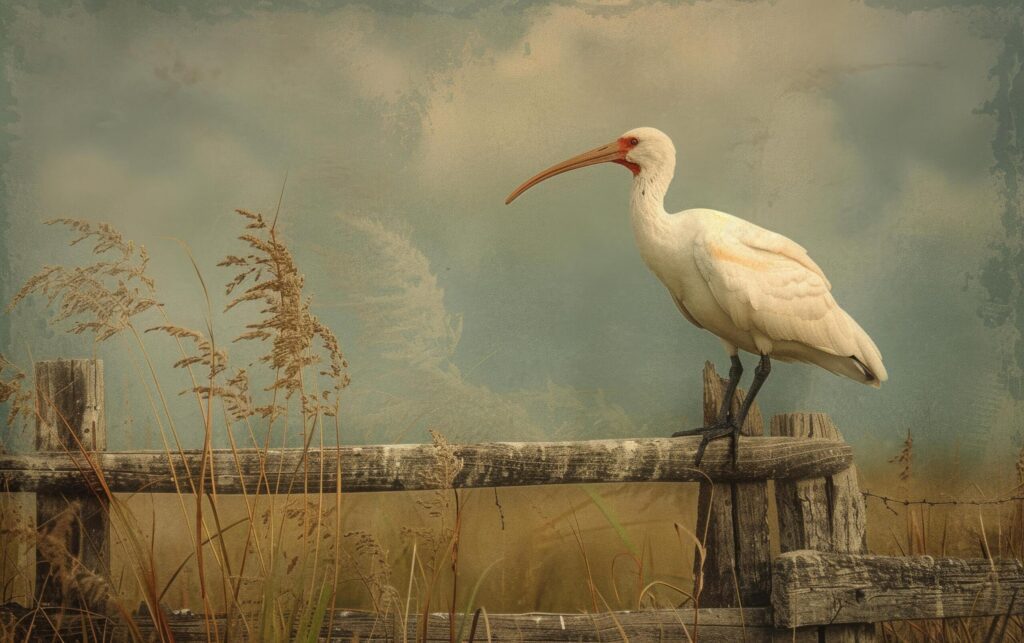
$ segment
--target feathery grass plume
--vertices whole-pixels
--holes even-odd
[[[304,280],[288,247],[279,238],[273,225],[268,225],[261,214],[239,209],[237,213],[247,221],[246,229],[251,231],[239,237],[252,251],[244,256],[228,255],[218,266],[236,268],[239,272],[226,284],[226,294],[231,295],[244,284],[250,284],[225,306],[227,311],[245,302],[262,302],[261,319],[247,325],[247,330],[234,340],[270,342],[270,350],[260,359],[278,374],[267,390],[281,391],[288,400],[298,391],[305,415],[335,415],[340,391],[349,384],[348,366],[336,337],[310,310],[310,298],[303,293]],[[319,374],[329,380],[329,386],[323,389],[319,397],[307,394],[303,385],[303,369],[316,364],[322,364]],[[273,403],[254,409],[262,417],[274,417],[284,412],[282,407]],[[320,351],[313,349],[319,341]]]
[[[455,351],[462,335],[463,315],[449,313],[444,304],[444,292],[431,268],[429,260],[411,241],[406,232],[388,226],[378,220],[362,217],[344,217],[343,222],[365,238],[366,257],[361,254],[356,260],[363,269],[346,269],[344,273],[358,295],[351,300],[359,315],[376,326],[372,339],[386,358],[410,361],[417,367],[444,368]]]
[[[439,489],[452,489],[455,479],[464,466],[464,460],[456,455],[455,450],[442,433],[433,429],[429,429],[437,465],[428,471],[426,478],[432,483],[438,485]]]
[[[906,523],[907,553],[913,555],[924,554],[927,548],[927,532],[923,505],[906,507]],[[908,429],[906,438],[898,455],[888,461],[900,465],[898,477],[900,483],[899,488],[902,495],[909,494],[912,477],[913,451],[913,439],[912,432]]]
[[[459,492],[454,486],[455,479],[464,466],[464,461],[455,455],[455,449],[440,432],[431,429],[430,432],[438,465],[433,471],[437,474],[438,481],[447,489],[451,489],[450,497],[454,500],[454,512],[453,525],[450,530],[451,535],[448,549],[451,573],[451,599],[449,603],[449,625],[450,641],[455,642],[455,611],[458,598],[459,564],[459,546],[461,537],[462,515],[462,505]],[[426,629],[427,619],[424,613],[423,618],[423,634],[426,639]],[[425,609],[429,612],[429,601]]]
[[[175,338],[191,340],[195,345],[197,351],[196,355],[186,356],[174,363],[174,368],[186,368],[190,366],[199,365],[206,367],[209,379],[213,380],[227,368],[228,357],[226,352],[222,349],[215,349],[213,345],[204,334],[198,331],[174,325],[162,325],[149,328],[145,332],[163,332]]]
[[[240,420],[254,415],[253,403],[250,391],[248,373],[245,368],[235,369],[233,376],[226,379],[224,386],[219,388],[216,392],[225,402],[228,411],[235,420]]]
[[[584,392],[557,383],[502,395],[476,383],[452,361],[462,335],[463,316],[449,311],[445,303],[445,293],[425,254],[418,249],[403,229],[369,217],[343,216],[339,220],[351,233],[345,239],[356,241],[339,253],[338,244],[317,248],[327,270],[345,275],[344,306],[355,313],[362,327],[361,346],[373,350],[381,359],[365,365],[359,375],[366,384],[351,392],[348,403],[351,415],[370,431],[405,431],[422,426],[442,426],[446,434],[461,441],[485,439],[499,433],[514,439],[569,439],[599,431],[603,436],[637,436],[640,430],[622,409],[608,402],[600,392]],[[367,436],[370,441],[402,439],[401,435],[388,434]]]
[[[425,641],[427,616],[444,567],[445,559],[451,572],[451,599],[448,605],[450,635],[454,637],[455,617],[454,612],[458,594],[459,562],[459,543],[463,518],[463,504],[454,483],[465,462],[456,455],[455,449],[440,432],[430,429],[435,460],[434,465],[428,469],[427,478],[436,488],[434,492],[416,500],[416,504],[437,520],[437,528],[424,527],[420,528],[402,527],[401,533],[418,544],[423,544],[416,549],[427,553],[420,558],[423,564],[421,569],[423,585],[421,604],[420,635]]]
[[[175,338],[189,340],[195,345],[195,353],[181,358],[173,364],[174,368],[189,368],[193,366],[203,366],[206,370],[205,384],[197,384],[190,389],[183,390],[179,394],[196,393],[208,397],[220,397],[233,419],[240,420],[254,415],[247,371],[243,369],[235,369],[234,374],[221,382],[221,376],[228,370],[229,360],[228,353],[221,348],[215,348],[203,332],[175,325],[160,325],[146,329],[146,332],[161,332]]]
[[[355,572],[368,594],[379,618],[385,619],[400,608],[400,592],[392,585],[391,567],[386,551],[371,533],[360,530],[347,532],[343,535],[345,539],[353,539],[354,554],[345,551],[349,569]]]
[[[890,459],[889,462],[900,465],[899,479],[901,483],[907,484],[911,479],[913,455],[913,439],[911,431],[908,429],[907,434],[902,447],[898,455]]]
[[[74,246],[83,241],[93,242],[92,254],[99,258],[93,263],[75,267],[52,265],[46,266],[28,280],[16,294],[7,307],[9,312],[30,294],[41,294],[46,297],[49,307],[57,304],[58,310],[52,321],[59,322],[75,318],[68,331],[75,334],[93,332],[97,341],[103,341],[128,328],[132,318],[158,304],[152,296],[156,284],[146,273],[149,257],[144,245],[137,247],[109,224],[62,218],[47,221],[47,225],[60,224],[70,228],[78,234],[68,245]]]
[[[18,368],[2,354],[0,354],[0,404],[8,403],[9,407],[6,420],[6,428],[11,429],[19,419],[23,428],[35,417],[34,390],[26,385],[27,376],[25,372]],[[12,375],[5,379],[3,375],[5,370],[13,370]],[[3,442],[0,442],[0,453],[4,450]]]
[[[452,494],[454,480],[463,467],[463,460],[456,455],[453,447],[439,431],[429,429],[434,449],[435,464],[427,470],[425,478],[436,490],[416,500],[416,504],[427,512],[429,516],[440,521],[440,530],[404,528],[404,532],[419,538],[427,544],[426,551],[435,551],[450,541],[452,533],[447,523],[447,517],[452,505]]]

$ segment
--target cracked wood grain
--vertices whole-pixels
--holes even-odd
[[[721,481],[771,479],[828,475],[848,467],[853,457],[849,446],[834,440],[799,440],[761,437],[741,440],[740,467],[733,470],[725,441],[708,447],[701,471],[693,467],[699,438],[662,438],[568,442],[488,443],[453,446],[455,454],[464,463],[453,484],[457,488],[470,488],[613,482],[692,482],[707,479]],[[276,493],[299,492],[303,490],[332,492],[340,486],[344,492],[429,490],[441,488],[434,471],[440,455],[432,445],[372,445],[303,450],[297,449],[241,450],[213,450],[212,457],[217,493],[265,492]],[[179,453],[156,451],[96,453],[96,461],[109,488],[116,493],[175,493],[171,465],[179,480],[187,480],[186,465],[194,473],[200,469],[201,450]],[[67,492],[84,489],[94,474],[65,452],[0,455],[0,487],[13,491]]]
[[[773,627],[768,608],[737,609],[663,610],[610,612],[594,614],[564,613],[491,614],[487,616],[491,639],[496,641],[541,642],[592,642],[621,640],[623,631],[631,641],[687,641],[694,635],[696,623],[700,643],[781,643],[793,641],[810,643],[818,639],[808,637],[808,630],[780,630]],[[332,625],[321,630],[321,638],[327,640],[355,640],[369,642],[386,642],[417,638],[419,615],[410,615],[405,638],[401,633],[401,623],[398,619],[361,612],[338,610],[324,620]],[[65,638],[74,640],[82,631],[82,618],[73,614],[65,614],[59,622],[36,618],[31,640],[53,640],[55,630]],[[189,614],[169,615],[168,619],[177,641],[207,641],[207,624],[201,615]],[[447,613],[436,613],[429,616],[426,641],[448,643],[450,635]],[[117,621],[94,618],[89,622],[90,629],[107,639],[118,640],[126,631]],[[10,605],[0,606],[0,613],[27,621],[30,610]],[[136,617],[136,622],[144,636],[153,633],[152,620],[147,616]],[[217,619],[221,632],[225,621],[220,615]],[[456,614],[457,623],[464,618],[464,614]]]
[[[856,469],[853,465],[845,470],[817,478],[777,481],[775,485],[780,537],[780,551],[785,552],[807,549],[829,552],[861,554],[866,551],[866,515],[863,497],[860,492]],[[772,417],[771,435],[799,438],[822,438],[842,440],[840,432],[828,416],[820,413],[789,413]],[[876,640],[874,626],[866,622],[821,627],[821,643],[870,643]],[[775,585],[773,579],[772,602],[776,602]],[[818,623],[833,623],[827,619]]]
[[[1019,560],[935,558],[929,556],[899,557],[802,551],[784,553],[774,561],[773,605],[775,624],[785,627],[832,623],[849,623],[986,616],[1024,613],[1024,566]]]

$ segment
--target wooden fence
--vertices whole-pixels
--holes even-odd
[[[700,484],[695,534],[706,535],[703,555],[698,548],[694,569],[700,608],[583,614],[491,614],[486,621],[491,640],[542,641],[649,641],[789,641],[843,643],[875,641],[875,622],[898,620],[988,617],[1008,617],[1024,612],[1024,569],[1018,560],[875,556],[866,554],[864,502],[849,446],[825,414],[786,414],[772,418],[768,437],[761,414],[755,405],[748,417],[735,468],[724,440],[708,447],[700,469],[694,463],[699,437],[540,443],[491,443],[454,447],[463,465],[452,486],[460,488],[611,482],[696,482]],[[181,484],[197,486],[202,452],[106,452],[102,363],[95,360],[59,360],[36,363],[38,417],[35,455],[0,454],[0,490],[35,492],[37,525],[44,525],[74,501],[79,516],[65,543],[85,567],[102,574],[109,570],[110,542],[106,493],[175,493]],[[216,493],[332,492],[341,487],[345,493],[436,489],[437,450],[429,445],[330,447],[322,450],[213,451]],[[394,626],[368,613],[336,611],[321,636],[365,641],[402,639]],[[36,592],[39,602],[57,607],[66,601],[43,556],[37,555]],[[33,635],[48,640],[59,634],[76,639],[84,624],[71,612],[57,621],[35,619]],[[168,617],[177,640],[206,640],[207,618],[191,614]],[[725,387],[709,362],[704,370],[704,414],[713,420]],[[773,481],[781,555],[772,560],[769,541],[769,479]],[[448,614],[431,614],[427,626],[429,641],[449,641]],[[25,620],[35,609],[5,604],[0,614]],[[153,630],[148,614],[134,619],[144,634]],[[414,617],[406,624],[410,641],[421,628]],[[111,636],[124,635],[123,623],[109,622]]]

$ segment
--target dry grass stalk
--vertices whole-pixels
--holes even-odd
[[[908,506],[906,510],[906,531],[907,545],[906,552],[910,555],[916,555],[923,554],[927,548],[927,537],[923,506]],[[909,430],[899,453],[888,462],[901,466],[898,475],[900,494],[908,495],[912,480],[913,462],[913,447],[914,443],[911,431]]]
[[[455,630],[454,618],[458,595],[459,559],[459,542],[463,520],[461,496],[453,483],[465,464],[456,454],[453,445],[438,431],[431,429],[430,432],[434,448],[435,464],[429,471],[429,476],[438,487],[436,491],[416,500],[416,504],[432,518],[437,520],[437,528],[421,528],[403,527],[400,532],[414,542],[416,550],[427,553],[417,559],[422,563],[421,576],[424,586],[420,608],[420,636],[426,638],[427,617],[446,562],[451,574],[451,594],[448,606],[450,637],[454,638]]]
[[[283,392],[286,400],[299,392],[304,415],[336,415],[337,395],[348,385],[347,364],[335,334],[310,311],[310,298],[303,293],[304,280],[288,247],[280,240],[274,227],[266,222],[261,214],[237,209],[238,214],[248,221],[246,229],[252,231],[238,237],[249,246],[251,253],[244,256],[229,255],[217,265],[239,269],[237,273],[226,286],[226,293],[230,295],[243,285],[250,284],[226,305],[227,311],[245,302],[262,302],[261,319],[247,325],[247,330],[234,341],[270,341],[270,350],[260,358],[278,375],[268,390]],[[319,374],[328,378],[330,384],[317,396],[306,394],[303,383],[303,369],[316,364],[323,364]],[[262,417],[275,417],[283,412],[283,407],[275,403],[254,409]],[[318,341],[322,352],[313,349]]]
[[[256,409],[251,392],[249,373],[244,369],[229,369],[228,353],[213,342],[212,325],[206,334],[172,323],[155,297],[155,283],[146,273],[149,258],[144,248],[131,243],[110,225],[63,218],[50,222],[67,226],[77,233],[70,245],[89,242],[96,259],[84,266],[47,266],[27,281],[10,303],[11,309],[33,293],[45,296],[49,305],[59,308],[52,321],[71,320],[70,333],[94,333],[94,341],[101,342],[126,329],[133,335],[149,367],[178,449],[183,448],[174,429],[173,416],[141,338],[135,317],[153,307],[164,316],[164,323],[147,329],[174,337],[183,355],[173,366],[189,371],[206,426],[206,449],[210,448],[212,397],[223,400],[227,422],[260,416],[272,418],[287,411],[289,398],[300,399],[304,424],[312,430],[312,421],[324,416],[337,416],[339,392],[348,385],[347,365],[336,336],[310,312],[310,299],[302,294],[303,278],[288,248],[258,214],[239,212],[247,223],[247,233],[241,237],[253,251],[247,257],[230,257],[221,264],[242,268],[227,288],[229,293],[241,287],[246,289],[227,305],[229,310],[246,301],[263,303],[259,320],[249,325],[239,340],[266,340],[271,346],[262,360],[271,370],[275,381],[266,389],[274,393],[271,403]],[[289,557],[285,576],[298,569],[305,577],[309,553],[314,558],[308,586],[317,588],[316,560],[338,548],[327,543],[322,552],[318,543],[329,535],[319,528],[331,511],[341,511],[337,506],[324,511],[322,499],[311,504],[304,501],[298,513],[286,505],[281,526],[300,517],[304,544],[316,533],[316,550]],[[247,551],[261,551],[255,509],[246,498],[249,515],[249,532],[240,572],[235,575],[222,537],[214,551],[224,579],[232,579],[234,587],[223,586],[229,611],[238,601]],[[104,586],[71,558],[55,559],[56,579],[93,601],[100,600]],[[22,372],[0,380],[0,401],[12,404],[9,422],[34,414],[34,399]],[[202,547],[213,539],[199,510],[205,502],[190,473],[189,478],[197,498],[195,559],[200,571],[200,586],[206,613],[212,613],[202,576]],[[287,638],[290,618],[278,613],[284,603],[265,595],[261,604],[271,616],[271,630]],[[322,589],[309,597],[284,590],[297,598],[295,604],[284,608],[297,612],[314,607],[325,595]],[[155,560],[133,560],[134,574],[155,581]],[[222,533],[215,494],[208,497],[217,535]],[[280,532],[276,548],[271,538],[272,555],[286,554]],[[263,581],[274,585],[274,572],[264,569]],[[0,357],[0,375],[6,375],[10,364]],[[48,551],[57,556],[56,532]],[[195,367],[206,370],[205,376],[196,377]],[[183,492],[178,495],[184,513]],[[319,366],[315,373],[306,368]]]
[[[905,484],[909,483],[912,475],[913,451],[913,437],[911,432],[908,428],[907,436],[899,453],[888,462],[900,465],[899,480]]]
[[[354,571],[365,588],[379,617],[386,620],[389,615],[396,615],[401,606],[400,593],[392,583],[391,567],[386,551],[373,534],[360,530],[344,533],[345,539],[354,539],[354,555],[346,553],[350,569]]]
[[[416,504],[432,518],[436,519],[439,525],[437,529],[405,527],[402,532],[424,544],[424,549],[431,554],[424,559],[429,570],[433,572],[441,549],[446,548],[451,541],[453,534],[452,528],[447,522],[453,506],[453,490],[454,480],[463,467],[463,461],[455,455],[454,448],[440,432],[430,429],[436,462],[427,474],[430,481],[438,486],[437,490],[417,499]]]
[[[40,294],[46,297],[49,306],[57,305],[58,311],[52,321],[57,322],[78,318],[67,331],[76,334],[94,332],[96,341],[103,341],[128,328],[133,317],[157,305],[152,296],[155,283],[146,273],[149,257],[144,246],[136,246],[108,224],[63,218],[47,221],[47,225],[62,224],[79,234],[69,244],[73,246],[84,241],[93,241],[92,254],[100,258],[92,263],[77,267],[46,266],[27,281],[17,293],[7,307],[8,312],[31,294]]]
[[[181,394],[196,393],[207,398],[216,397],[222,399],[233,420],[241,420],[254,415],[249,385],[248,372],[244,369],[235,369],[234,374],[220,383],[221,375],[229,369],[229,355],[223,348],[216,348],[202,332],[174,325],[161,325],[147,329],[146,332],[162,332],[172,337],[191,341],[195,347],[195,354],[186,355],[174,363],[172,367],[186,369],[196,366],[203,366],[206,371],[205,385],[198,383],[190,389],[181,392]]]

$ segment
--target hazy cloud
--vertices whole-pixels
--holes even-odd
[[[18,119],[7,128],[16,138],[8,164],[7,246],[14,272],[3,291],[64,249],[38,222],[63,215],[109,220],[149,246],[170,303],[200,321],[192,272],[169,237],[187,239],[202,264],[210,267],[233,241],[232,207],[274,208],[286,170],[289,175],[282,224],[304,257],[342,231],[335,214],[356,213],[407,231],[409,245],[431,263],[446,314],[462,314],[461,336],[445,363],[463,375],[437,379],[468,399],[477,394],[494,401],[551,386],[606,394],[609,404],[655,432],[696,416],[698,369],[705,358],[722,359],[718,342],[685,324],[636,255],[626,220],[628,175],[619,168],[594,168],[539,187],[508,209],[501,202],[511,187],[540,168],[638,125],[654,125],[674,136],[681,160],[668,208],[716,207],[771,227],[800,240],[829,273],[840,299],[876,338],[894,378],[879,394],[807,369],[780,369],[765,401],[769,409],[799,405],[833,411],[853,442],[895,445],[894,418],[909,421],[917,410],[939,405],[946,422],[928,429],[951,439],[971,407],[934,392],[968,378],[987,382],[998,343],[975,317],[979,294],[963,286],[998,230],[999,196],[989,176],[993,119],[975,112],[996,91],[988,72],[999,52],[991,13],[970,7],[914,12],[853,3],[782,0],[769,3],[714,2],[631,6],[544,4],[513,10],[500,5],[380,10],[365,6],[227,12],[213,20],[116,1],[94,10],[77,3],[56,11],[14,9],[6,68]],[[314,293],[346,288],[345,274],[323,266],[307,275]],[[24,314],[11,320],[13,343],[22,346],[41,336],[37,321]],[[323,311],[343,338],[351,320],[342,308]],[[1009,440],[1005,412],[993,415],[993,434]],[[962,356],[957,368],[949,369],[949,354]]]

